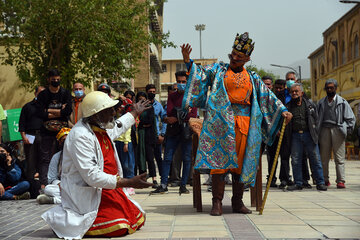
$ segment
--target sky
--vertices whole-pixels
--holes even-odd
[[[170,40],[176,44],[178,48],[163,48],[162,59],[182,59],[181,51],[179,46],[184,43],[190,43],[193,49],[190,57],[195,59],[200,57],[200,48],[199,31],[195,30],[195,24],[206,24],[205,29],[202,33],[202,58],[216,58],[220,61],[228,62],[228,56],[237,33],[249,32],[249,36],[255,41],[255,48],[251,56],[251,64],[272,72],[282,78],[289,69],[269,66],[275,64],[292,67],[297,70],[301,65],[301,74],[303,79],[310,77],[308,56],[323,44],[322,33],[352,8],[356,4],[347,4],[341,3],[337,0],[216,0],[167,0],[164,5],[163,32],[170,32]]]

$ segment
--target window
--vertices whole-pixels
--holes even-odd
[[[320,74],[323,75],[325,74],[325,69],[323,63],[321,66],[321,70]]]
[[[354,59],[359,57],[359,40],[358,35],[356,35],[354,41]]]
[[[344,41],[342,41],[341,50],[341,63],[344,64],[345,64],[346,60],[345,45]]]
[[[167,72],[167,65],[166,64],[162,64],[162,70],[163,72]]]
[[[186,65],[184,64],[179,63],[177,64],[176,65],[176,72],[181,71],[187,71]]]
[[[333,51],[332,54],[332,69],[336,68],[337,66],[337,61],[335,51]]]

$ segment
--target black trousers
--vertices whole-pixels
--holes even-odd
[[[59,150],[58,142],[57,141],[56,136],[43,135],[41,136],[40,155],[39,172],[39,176],[40,184],[42,185],[46,185],[48,184],[48,180],[47,176],[48,172],[49,164],[53,155]]]

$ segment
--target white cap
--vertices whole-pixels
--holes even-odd
[[[103,92],[99,91],[93,91],[86,95],[82,102],[81,106],[82,114],[83,112],[83,117],[89,117],[105,109],[115,106],[115,105],[120,101],[111,99],[108,95]]]

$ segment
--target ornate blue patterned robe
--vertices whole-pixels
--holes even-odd
[[[216,63],[211,65],[203,66],[192,63],[182,104],[184,108],[193,107],[206,108],[206,113],[200,137],[194,169],[229,169],[238,167],[236,149],[235,132],[234,111],[244,111],[243,105],[237,104],[231,104],[223,81],[230,64]],[[252,84],[253,89],[251,99],[250,123],[240,182],[254,186],[260,151],[262,141],[271,146],[280,127],[280,122],[282,119],[281,113],[286,110],[285,106],[276,97],[265,85],[256,73],[248,71]]]

